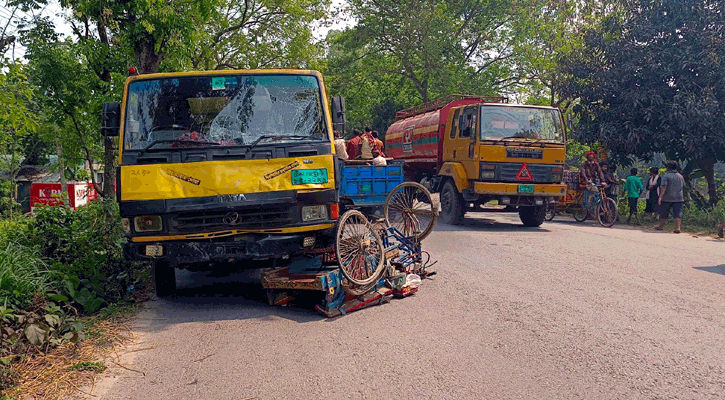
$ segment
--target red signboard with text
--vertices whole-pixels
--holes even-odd
[[[62,185],[59,183],[32,183],[30,190],[30,195],[31,213],[36,205],[42,205],[55,206],[62,204],[61,191],[62,193]],[[75,209],[88,203],[89,201],[97,199],[98,196],[92,184],[86,183],[68,183],[68,197],[71,209]]]

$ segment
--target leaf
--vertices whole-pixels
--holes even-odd
[[[36,346],[41,346],[45,342],[46,336],[46,332],[37,325],[33,324],[28,326],[25,330],[25,334],[30,343]]]
[[[66,296],[59,294],[50,294],[46,296],[53,301],[62,302],[68,302],[69,300]]]
[[[52,327],[58,326],[60,323],[60,317],[56,315],[50,314],[46,314],[44,317],[48,324]]]

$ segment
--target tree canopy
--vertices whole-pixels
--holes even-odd
[[[669,0],[647,1],[625,1],[625,12],[610,17],[599,27],[585,31],[583,47],[561,63],[561,72],[570,78],[560,90],[563,96],[579,99],[580,123],[575,134],[585,142],[602,142],[620,161],[632,156],[647,159],[662,151],[670,159],[686,163],[686,175],[699,168],[710,184],[710,201],[717,201],[713,176],[713,163],[725,159],[725,67],[723,61],[725,55],[723,2],[706,0]]]

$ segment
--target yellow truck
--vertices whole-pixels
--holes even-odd
[[[338,215],[338,165],[334,156],[333,120],[344,125],[344,102],[337,98],[330,105],[320,72],[303,70],[249,70],[151,74],[131,76],[126,80],[121,103],[104,103],[102,134],[119,137],[119,163],[116,187],[121,216],[128,240],[125,250],[128,258],[154,261],[157,292],[161,297],[175,290],[175,268],[208,269],[216,262],[283,258],[300,251],[329,245]],[[236,264],[244,269],[247,262]]]
[[[386,134],[386,155],[406,162],[406,180],[418,181],[440,193],[441,210],[440,219],[447,224],[459,224],[467,211],[483,211],[486,203],[494,199],[508,211],[517,211],[524,226],[538,227],[544,222],[547,203],[565,195],[567,185],[561,184],[566,151],[564,123],[560,111],[552,107],[508,104],[504,98],[461,95],[451,95],[428,103],[398,112],[396,122],[390,126]]]

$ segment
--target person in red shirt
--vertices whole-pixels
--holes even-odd
[[[353,138],[347,141],[347,147],[348,159],[353,160],[358,158],[360,154],[361,134],[360,130],[353,130]]]

